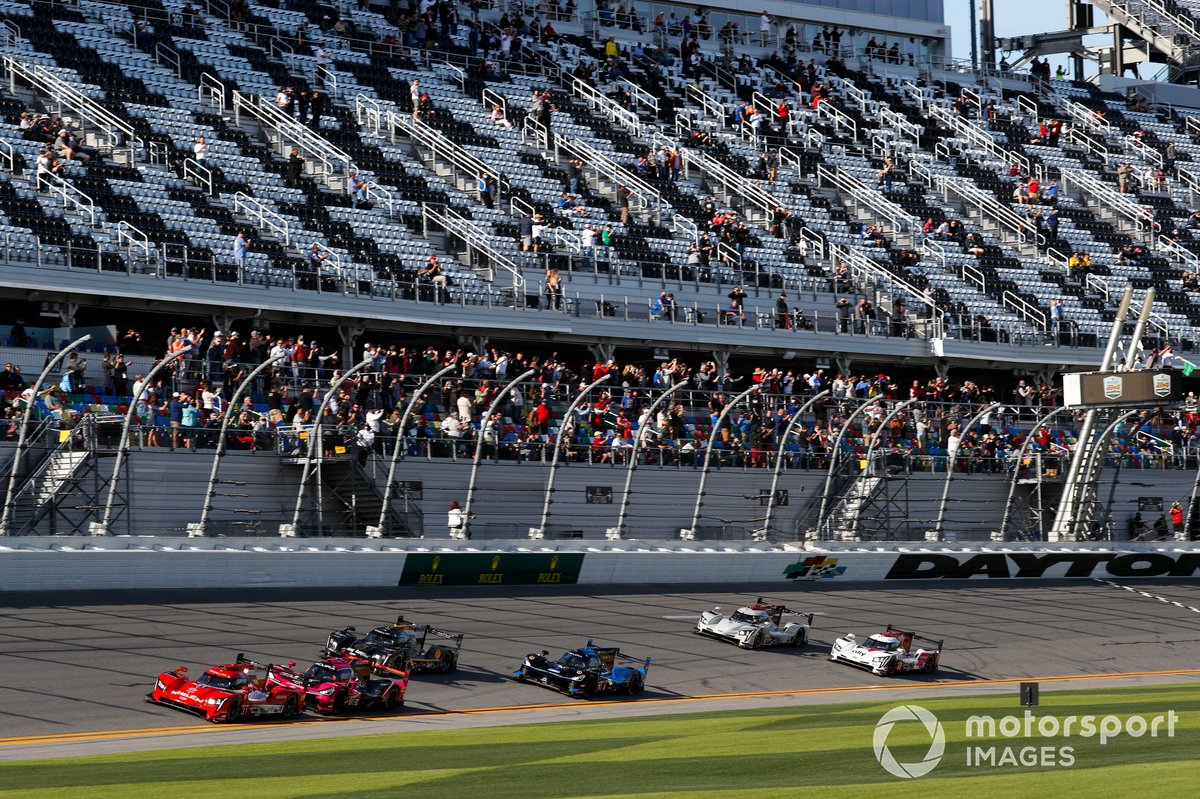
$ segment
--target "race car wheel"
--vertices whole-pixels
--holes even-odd
[[[794,639],[793,641],[793,645],[798,647],[803,646],[807,644],[807,633],[804,631],[800,631]]]
[[[451,671],[453,667],[451,655],[445,651],[439,654],[438,669],[439,673],[447,673]]]
[[[340,714],[345,712],[347,708],[347,694],[343,691],[339,691],[334,696],[332,704],[332,712]]]
[[[763,635],[761,631],[760,631],[752,638],[750,644],[750,648],[756,650],[762,647],[763,639]]]
[[[227,723],[231,723],[235,722],[240,718],[242,710],[241,702],[236,699],[231,699],[227,705],[225,714],[223,720]]]
[[[882,675],[889,677],[893,676],[897,673],[898,667],[897,660],[894,657],[885,664],[882,670]]]
[[[299,711],[299,703],[296,696],[292,695],[286,700],[282,714],[283,718],[288,719],[295,717]]]
[[[627,693],[631,696],[635,696],[641,693],[644,688],[644,684],[642,678],[639,676],[632,677],[627,686]]]
[[[523,664],[516,676],[516,681],[523,683],[528,680],[527,667]]]
[[[932,674],[936,672],[938,664],[936,658],[928,658],[923,668],[923,672],[926,674]]]
[[[446,669],[447,673],[454,673],[457,669],[457,655],[453,654],[448,654],[448,665]]]
[[[393,688],[386,695],[384,701],[384,708],[389,711],[394,711],[402,706],[403,702],[400,698],[398,689]]]

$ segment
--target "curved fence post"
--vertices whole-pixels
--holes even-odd
[[[559,455],[564,443],[564,433],[567,423],[571,422],[575,410],[579,403],[596,387],[610,378],[612,373],[608,373],[588,385],[575,396],[568,408],[559,427],[559,432],[555,439],[552,458],[545,492],[541,519],[538,527],[530,529],[529,534],[531,538],[540,539],[544,538],[549,517],[557,468],[560,459]],[[568,439],[567,447],[571,446]]]
[[[754,385],[744,391],[728,403],[722,410],[710,431],[709,440],[707,444],[690,527],[685,530],[681,530],[680,536],[685,540],[694,540],[701,513],[703,502],[704,491],[711,460],[711,455],[717,434],[730,411],[750,395],[761,391],[761,385]]]
[[[419,387],[407,404],[399,423],[398,430],[392,453],[377,526],[367,526],[366,531],[367,537],[373,538],[382,537],[386,522],[400,452],[402,448],[404,433],[409,419],[417,403],[432,386],[442,377],[460,367],[458,363],[452,363],[434,374]]]
[[[948,500],[951,482],[954,472],[954,462],[958,453],[956,452],[954,457],[947,457],[947,474],[944,484],[934,531],[937,540],[942,540],[943,528],[946,507]],[[999,409],[1002,405],[997,402],[986,406],[976,414],[964,425],[960,434],[960,441],[971,428],[986,415]]]
[[[493,400],[481,421],[480,432],[477,438],[476,447],[471,470],[465,504],[463,509],[465,522],[469,525],[471,509],[476,490],[477,475],[481,457],[483,441],[483,432],[486,425],[504,397],[510,393],[511,389],[534,374],[536,369],[529,369],[505,385]],[[496,434],[497,446],[499,445],[499,433]]]
[[[906,408],[918,402],[922,401],[921,398],[912,398],[898,404],[881,420],[869,445],[864,460],[866,467],[856,478],[848,494],[853,495],[865,477],[869,475],[872,465],[872,459],[882,433],[893,418]],[[854,538],[858,538],[861,524],[861,504],[860,511],[854,515],[853,532]]]
[[[17,475],[27,446],[27,429],[30,423],[39,392],[46,379],[68,354],[91,339],[91,334],[86,334],[63,348],[50,360],[45,365],[33,386],[33,392],[25,408],[21,420],[2,512],[0,512],[0,535],[8,535]]]
[[[166,357],[152,368],[147,374],[138,393],[132,396],[123,423],[112,475],[109,482],[109,488],[104,508],[103,518],[100,523],[91,523],[89,527],[92,535],[102,536],[111,534],[110,528],[113,505],[123,466],[126,458],[129,444],[129,433],[137,403],[147,391],[156,375],[166,367],[192,350],[190,344]]]
[[[841,443],[854,420],[869,406],[881,400],[877,398],[869,398],[859,405],[847,418],[830,447],[830,462],[821,496],[821,504],[819,509],[816,527],[818,531],[825,525],[830,492],[832,488],[833,477],[841,454]]]
[[[228,401],[220,429],[209,477],[200,520],[197,524],[187,524],[189,537],[202,537],[206,535],[219,465],[221,459],[226,449],[226,435],[229,424],[243,394],[253,383],[257,376],[271,366],[287,357],[286,353],[281,353],[266,360],[255,368],[242,382]]]
[[[353,375],[374,363],[373,357],[368,357],[356,364],[341,375],[331,386],[324,396],[314,421],[313,427],[309,432],[305,459],[291,523],[280,525],[279,533],[280,537],[296,537],[299,529],[299,520],[308,478],[311,472],[313,459],[321,429],[325,411],[330,401],[349,378]]]
[[[772,517],[776,503],[776,494],[786,445],[796,425],[804,414],[808,412],[817,402],[831,393],[830,389],[826,389],[812,397],[798,409],[786,427],[781,439],[774,466],[768,502],[763,524],[761,540],[765,540],[769,537]]]
[[[637,460],[641,445],[648,431],[650,418],[652,419],[657,408],[675,392],[689,384],[689,377],[683,380],[665,391],[650,405],[647,411],[647,424],[639,428],[629,455],[621,504],[617,525],[607,531],[607,538],[611,540],[620,540],[623,536],[625,524],[627,517],[633,474],[637,467]]]
[[[1033,428],[1018,450],[1001,523],[1000,534],[1000,541],[1007,540],[1007,534],[1012,503],[1019,478],[1021,465],[1035,432],[1057,415],[1070,409],[1064,406],[1052,410],[1035,421]]]

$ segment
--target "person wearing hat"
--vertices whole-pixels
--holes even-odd
[[[849,328],[851,315],[851,308],[849,300],[845,297],[841,297],[836,304],[837,326],[839,333],[846,333],[850,332]]]
[[[71,133],[69,129],[64,128],[59,133],[55,143],[55,147],[59,155],[65,160],[76,161],[85,165],[91,161],[92,157],[83,146],[81,141]]]
[[[782,329],[787,329],[791,328],[791,316],[786,293],[781,293],[776,302],[776,327]]]

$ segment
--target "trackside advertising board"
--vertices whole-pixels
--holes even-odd
[[[520,585],[577,583],[585,553],[411,553],[406,556],[399,585]]]
[[[884,580],[889,581],[987,579],[1085,579],[1190,578],[1200,576],[1200,552],[1078,551],[1058,552],[1015,551],[976,553],[967,552],[885,553],[858,552],[806,553],[784,566],[782,577],[789,580],[844,581]]]

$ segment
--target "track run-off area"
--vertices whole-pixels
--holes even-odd
[[[767,595],[761,586],[559,586],[315,591],[281,590],[0,595],[0,761],[257,741],[290,740],[418,729],[437,729],[877,699],[1012,691],[1026,679],[1046,683],[1045,688],[1200,681],[1200,616],[1179,605],[1200,606],[1200,582],[1134,583],[1135,592],[1092,581],[1042,583],[992,582],[923,584],[788,584]],[[287,723],[265,720],[220,726],[143,700],[159,672],[184,664],[195,674],[240,652],[261,661],[312,663],[330,630],[353,624],[362,632],[399,616],[466,634],[459,667],[453,674],[420,674],[411,679],[405,708],[397,714],[305,718]],[[637,700],[571,700],[538,686],[518,684],[510,677],[526,653],[546,649],[555,655],[590,640],[651,660],[646,692]],[[696,615],[715,606],[732,609],[761,597],[816,615],[809,646],[750,651],[691,633]],[[882,630],[888,623],[946,641],[939,673],[885,678],[826,660],[832,639],[850,631],[862,636]]]

